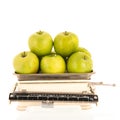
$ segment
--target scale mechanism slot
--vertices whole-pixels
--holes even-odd
[[[61,101],[68,102],[66,101],[73,102],[71,101],[78,102],[98,102],[98,96],[93,94],[77,94],[73,93],[75,94],[67,93],[31,93],[25,92],[27,93],[17,92],[12,92],[14,93],[10,93],[9,96],[9,100],[16,101],[14,100],[19,101],[23,100],[21,101],[27,101],[25,100],[30,101],[28,100],[33,101]]]

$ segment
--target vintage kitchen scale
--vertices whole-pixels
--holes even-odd
[[[57,104],[58,105],[63,105],[76,104],[80,106],[80,108],[85,110],[90,109],[93,105],[95,106],[97,105],[99,101],[99,97],[96,92],[96,85],[103,85],[103,83],[101,82],[95,82],[91,80],[91,76],[96,73],[94,72],[90,72],[92,73],[75,73],[47,74],[40,74],[42,73],[34,74],[15,74],[18,80],[14,86],[13,89],[9,95],[9,99],[10,103],[15,102],[17,102],[17,109],[20,110],[25,110],[27,107],[32,106],[52,107]]]

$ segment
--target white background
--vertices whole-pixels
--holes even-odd
[[[115,83],[120,84],[119,80],[120,80],[119,72],[120,66],[120,53],[119,55],[120,47],[119,41],[120,39],[120,5],[119,0],[1,0],[0,3],[0,62],[0,88],[1,92],[0,107],[0,112],[6,113],[9,117],[11,113],[14,120],[16,114],[12,113],[9,105],[8,104],[8,95],[11,88],[12,84],[16,82],[16,79],[14,79],[13,74],[14,70],[12,64],[13,57],[17,54],[22,51],[28,50],[28,37],[33,33],[39,30],[41,30],[49,32],[53,38],[54,38],[57,33],[65,31],[65,30],[73,32],[77,34],[79,38],[79,45],[86,48],[91,52],[94,63],[94,70],[96,73],[93,78],[94,80],[99,81],[103,81],[109,83]],[[62,119],[69,117],[64,112],[69,112],[69,113],[73,112],[73,116],[69,118],[74,119],[74,114],[77,115],[76,119],[80,117],[74,108],[73,108],[71,112],[69,108],[57,108],[58,112],[64,113],[63,118]],[[55,120],[57,117],[57,112],[55,111],[45,110],[41,111],[43,115],[49,113],[54,114],[54,111],[56,115]],[[52,114],[50,117],[53,118]],[[48,119],[47,117],[44,118]]]

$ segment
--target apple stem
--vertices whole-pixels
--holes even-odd
[[[35,32],[38,34],[42,34],[44,32],[40,30],[41,31]]]
[[[65,30],[64,34],[67,35],[70,33],[66,31]]]
[[[22,53],[22,57],[25,57],[26,56],[26,52],[25,51]]]
[[[85,55],[84,58],[85,61],[87,59]]]

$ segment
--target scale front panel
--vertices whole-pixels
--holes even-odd
[[[18,102],[19,104],[19,106],[25,106],[27,107],[29,102],[29,106],[31,105],[35,105],[39,103],[46,104],[48,105],[52,103],[52,105],[55,104],[64,104],[64,105],[69,103],[70,104],[75,104],[84,105],[84,106],[89,104],[94,104],[96,105],[98,101],[98,96],[95,92],[95,88],[94,85],[88,83],[84,81],[84,82],[64,82],[50,82],[32,81],[20,81],[15,84],[15,85],[12,92],[9,94],[9,98],[10,102]]]

